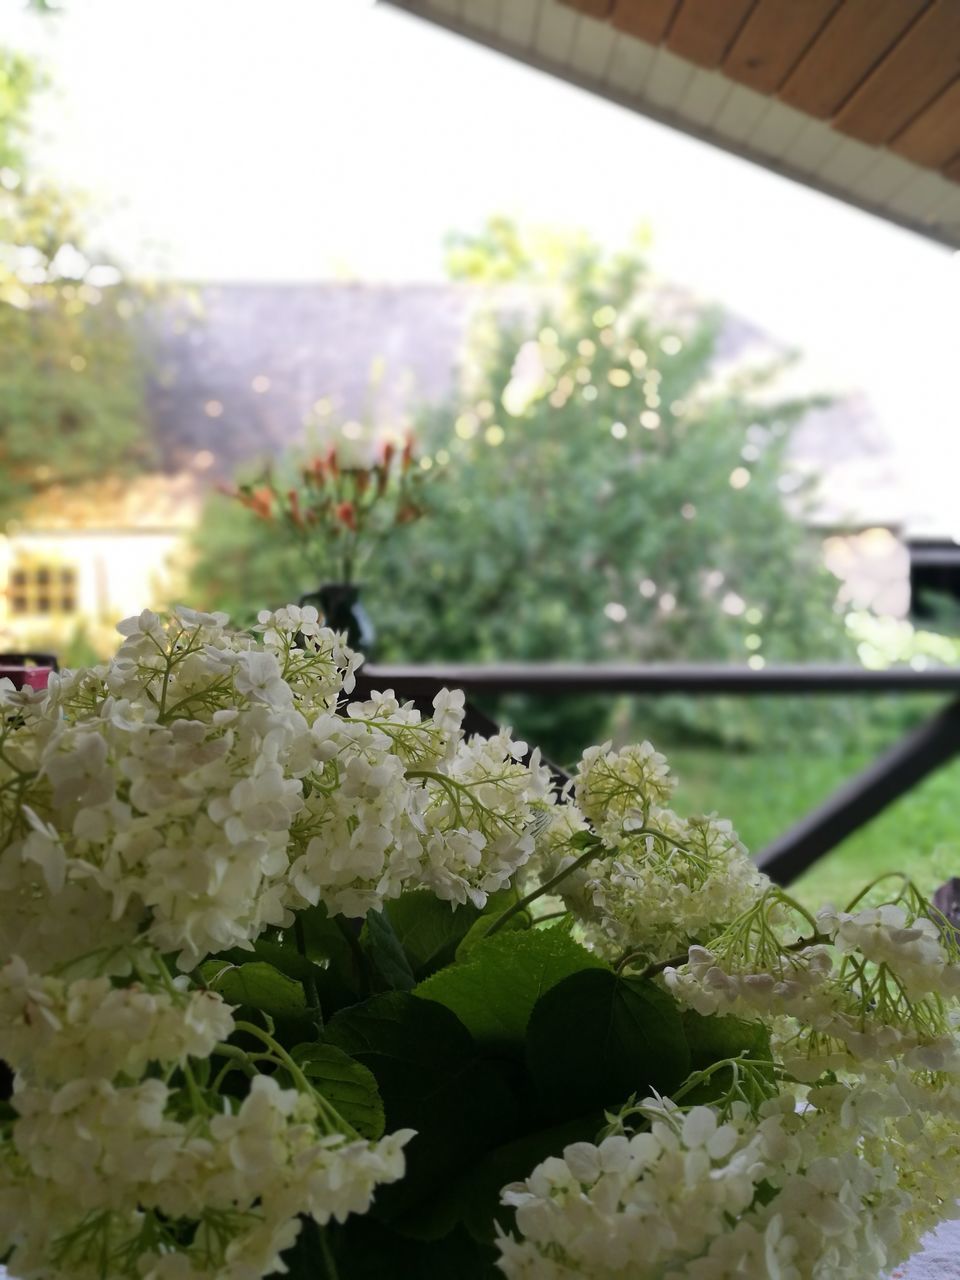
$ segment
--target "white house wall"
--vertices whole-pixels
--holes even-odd
[[[183,530],[117,531],[53,531],[31,530],[0,538],[0,647],[11,649],[51,646],[62,651],[81,628],[90,645],[106,654],[116,644],[115,626],[120,619],[140,612],[144,608],[166,604],[177,594],[179,573],[185,554],[185,538]],[[72,614],[44,614],[14,615],[11,608],[11,572],[22,560],[73,568],[76,575],[76,612]]]

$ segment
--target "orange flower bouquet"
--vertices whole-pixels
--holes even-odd
[[[415,462],[413,439],[409,437],[401,448],[388,440],[379,447],[377,459],[366,464],[340,455],[336,446],[304,460],[290,483],[282,483],[271,470],[258,480],[241,484],[230,494],[260,519],[278,526],[302,547],[304,557],[316,573],[347,587],[355,582],[357,571],[375,547],[396,528],[418,520],[425,512],[423,491],[426,474]]]

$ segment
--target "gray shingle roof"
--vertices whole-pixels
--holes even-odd
[[[186,294],[165,308],[155,323],[158,367],[148,398],[154,434],[166,470],[175,471],[195,464],[198,454],[213,454],[206,473],[210,479],[228,479],[240,468],[304,441],[304,425],[318,401],[330,401],[334,421],[356,418],[397,425],[419,403],[440,403],[456,389],[467,332],[476,309],[490,304],[491,290],[464,284],[389,285],[333,282],[305,284],[230,283],[201,285],[192,292],[200,306],[192,307]],[[800,464],[826,476],[818,523],[838,525],[899,524],[904,506],[893,452],[866,398],[853,394],[809,415],[797,431],[793,453]],[[718,365],[769,358],[787,350],[775,338],[739,316],[726,316],[718,341]],[[533,310],[531,294],[517,288],[496,290],[496,306],[504,311]],[[690,298],[665,290],[666,310],[690,309]],[[378,365],[383,371],[374,391],[371,378]]]

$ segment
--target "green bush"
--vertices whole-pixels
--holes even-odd
[[[502,221],[492,223],[483,237],[457,240],[450,258],[455,276],[499,285],[475,328],[459,402],[422,413],[417,428],[426,466],[440,470],[429,517],[386,546],[367,569],[367,595],[379,629],[381,659],[492,661],[791,661],[852,656],[853,648],[835,606],[835,583],[822,567],[817,542],[783,503],[790,430],[811,403],[775,398],[777,365],[720,378],[716,351],[721,317],[688,308],[668,320],[637,251],[610,256],[583,240],[539,244]],[[608,698],[541,702],[515,698],[498,709],[562,761],[617,723],[629,735],[672,729],[741,746],[801,730],[776,707],[739,699],[706,708],[693,699],[673,698],[615,709]],[[209,604],[253,601],[264,586],[272,601],[300,579],[278,546],[264,556],[264,529],[216,504],[201,529],[196,588]]]

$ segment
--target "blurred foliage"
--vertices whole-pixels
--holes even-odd
[[[28,122],[31,103],[43,81],[34,64],[19,54],[0,47],[0,526],[52,485],[78,483],[129,463],[143,465],[150,456],[145,440],[145,373],[135,324],[143,293],[123,283],[119,270],[83,244],[78,197],[36,177],[30,168]]]
[[[722,376],[717,348],[723,319],[652,288],[638,249],[610,256],[584,238],[534,239],[500,218],[479,237],[458,237],[450,246],[449,265],[456,278],[493,284],[488,307],[475,326],[458,405],[421,412],[416,428],[426,464],[441,472],[433,491],[431,517],[383,548],[367,570],[368,602],[381,635],[380,659],[492,661],[792,661],[847,658],[854,651],[835,606],[836,583],[822,566],[819,545],[796,516],[804,501],[803,484],[790,473],[786,453],[792,427],[812,403],[777,398],[778,363]],[[793,736],[811,720],[807,711],[789,720],[768,700],[729,699],[706,706],[696,699],[671,697],[611,710],[610,700],[511,700],[498,710],[563,761],[614,725],[625,736],[673,729],[738,745],[770,741],[772,728]],[[217,503],[211,505],[200,532],[197,595],[202,606],[237,607],[263,590],[276,601],[298,580],[297,565]],[[826,737],[835,726],[816,722]]]
[[[952,627],[953,634],[946,634],[916,626],[908,620],[889,617],[879,617],[863,610],[848,614],[846,621],[848,631],[856,643],[858,657],[864,666],[871,669],[881,669],[900,664],[907,664],[918,670],[939,667],[960,666],[960,637]]]
[[[751,852],[758,852],[870,763],[871,753],[859,749],[828,755],[799,750],[734,753],[684,747],[671,751],[671,763],[680,778],[676,803],[689,808],[735,815],[740,835]],[[891,868],[910,876],[927,896],[951,876],[960,875],[960,839],[957,835],[956,799],[960,778],[960,760],[954,760],[933,774],[815,864],[791,886],[791,893],[812,910],[829,901],[842,908],[863,885]],[[938,699],[925,699],[925,715],[933,714]],[[844,714],[842,706],[835,707],[838,717]]]

